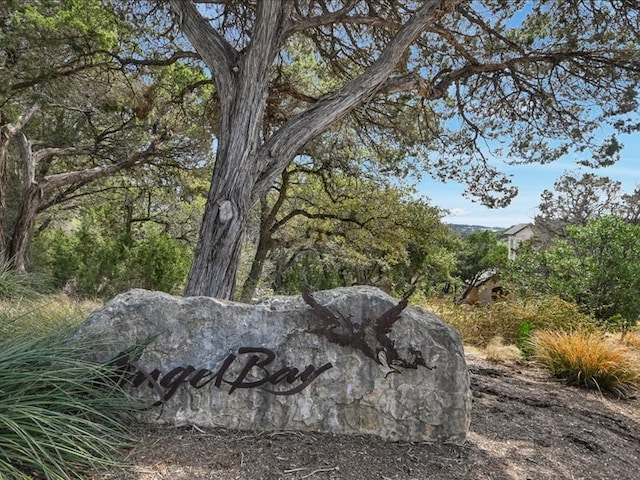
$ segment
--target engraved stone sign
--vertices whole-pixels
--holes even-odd
[[[349,287],[288,297],[271,297],[254,306],[206,297],[180,298],[157,292],[134,290],[118,296],[90,316],[76,333],[79,337],[105,339],[105,351],[96,353],[102,360],[116,363],[135,394],[150,399],[156,406],[145,413],[145,420],[180,425],[191,424],[243,429],[321,431],[337,433],[371,434],[393,440],[463,443],[469,426],[471,400],[468,373],[460,340],[456,331],[427,311],[408,305],[405,299],[399,301],[373,287]]]

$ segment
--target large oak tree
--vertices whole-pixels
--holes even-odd
[[[233,294],[242,236],[250,210],[309,142],[349,115],[358,114],[361,118],[387,100],[414,97],[439,123],[430,125],[424,137],[434,154],[423,158],[424,168],[440,178],[462,180],[469,184],[468,192],[493,206],[503,205],[516,191],[490,162],[492,155],[515,162],[548,162],[573,151],[606,166],[614,159],[621,145],[614,139],[599,146],[596,140],[603,125],[622,131],[637,129],[637,85],[640,74],[639,8],[637,2],[622,0],[473,0],[271,0],[265,1],[169,0],[176,23],[211,72],[220,106],[216,162],[195,258],[185,294],[229,297]],[[289,62],[288,45],[303,38],[311,41],[317,61],[332,73],[336,80],[329,91],[313,92],[290,89],[276,74],[277,66]],[[271,106],[279,102],[294,105],[291,116],[276,124],[267,116]]]

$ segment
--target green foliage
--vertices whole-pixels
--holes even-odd
[[[565,240],[556,240],[550,249],[538,251],[531,249],[519,253],[518,257],[511,265],[510,276],[524,292],[546,292],[579,304],[588,312],[605,324],[610,319],[619,315],[628,323],[635,324],[640,314],[640,226],[628,224],[618,217],[611,216],[593,220],[583,227],[568,227],[569,238]]]
[[[110,367],[86,360],[97,345],[69,342],[63,332],[59,331],[43,337],[28,334],[11,337],[0,342],[0,461],[0,478],[8,480],[35,477],[51,480],[66,480],[70,478],[83,478],[88,471],[120,464],[122,449],[130,444],[127,423],[131,416],[140,406],[108,378],[115,373]]]
[[[108,209],[95,209],[84,215],[78,227],[69,231],[50,229],[37,238],[36,245],[38,252],[34,267],[47,272],[52,277],[57,288],[69,287],[74,293],[86,296],[109,297],[131,288],[143,288],[178,293],[188,272],[192,256],[189,245],[173,238],[153,225],[145,225],[131,233],[113,228],[117,224],[111,216],[115,212]]]
[[[118,23],[113,10],[103,2],[96,0],[65,0],[57,2],[41,1],[17,2],[6,11],[9,18],[0,34],[0,42],[10,54],[11,72],[15,77],[7,86],[27,79],[27,76],[43,76],[54,71],[64,60],[77,59],[83,55],[91,56],[101,49],[105,50],[116,47],[118,40]]]
[[[0,220],[0,235],[6,240],[5,257],[19,269],[28,264],[27,251],[36,232],[50,224],[66,232],[56,237],[62,245],[51,244],[53,252],[47,252],[58,286],[71,277],[90,294],[106,291],[105,283],[121,277],[122,264],[128,253],[122,246],[127,246],[126,229],[118,228],[115,235],[96,235],[95,218],[81,219],[72,238],[65,236],[70,227],[66,222],[77,223],[87,205],[94,207],[109,202],[115,205],[128,193],[129,221],[162,221],[161,214],[172,219],[164,225],[170,236],[188,239],[197,234],[172,231],[191,228],[194,223],[174,214],[179,200],[185,201],[184,213],[190,210],[200,221],[202,204],[193,194],[191,172],[205,170],[211,143],[211,132],[201,121],[213,111],[208,100],[212,91],[203,68],[187,60],[163,62],[164,46],[143,35],[153,28],[150,19],[137,17],[140,7],[126,2],[67,0],[55,1],[28,0],[0,4],[0,128],[3,132],[2,157],[7,175],[0,182],[0,203],[7,207]],[[26,148],[20,148],[17,139],[24,135]],[[148,65],[142,60],[145,55],[156,58]],[[88,245],[84,254],[77,243]]]
[[[507,246],[503,243],[499,242],[497,235],[489,231],[475,232],[463,237],[461,250],[457,256],[457,265],[453,275],[459,278],[467,285],[472,285],[479,277],[484,272],[488,270],[496,271],[506,265],[508,260],[508,251]]]
[[[584,173],[581,178],[577,178],[570,174],[564,174],[554,184],[554,191],[545,190],[542,194],[542,202],[538,207],[540,214],[536,216],[535,223],[536,233],[538,240],[546,244],[554,237],[568,238],[567,226],[584,226],[594,219],[607,215],[617,215],[633,223],[636,207],[632,196],[624,195],[621,182],[589,173]]]
[[[563,379],[570,384],[601,391],[607,391],[622,395],[628,394],[640,389],[640,368],[638,362],[638,352],[609,338],[598,332],[541,331],[536,333],[533,339],[533,346],[536,360],[548,367],[555,376]]]
[[[102,2],[94,0],[65,0],[61,2],[38,2],[38,4],[25,5],[22,11],[17,11],[13,20],[27,33],[32,29],[37,31],[42,35],[47,35],[49,39],[82,40],[86,47],[93,46],[107,49],[115,46],[118,39],[117,32],[117,23],[112,10]],[[75,48],[81,48],[80,43]]]
[[[361,284],[377,285],[391,292],[403,294],[418,278],[424,281],[419,286],[427,291],[435,283],[448,280],[454,260],[450,245],[456,241],[447,228],[440,221],[441,212],[422,198],[416,198],[411,189],[389,185],[381,180],[356,179],[339,175],[334,172],[331,179],[310,175],[299,175],[290,187],[290,192],[278,216],[277,228],[271,228],[272,244],[277,246],[271,255],[274,271],[267,277],[273,279],[273,289],[278,293],[299,293],[301,284],[307,284],[314,290]]]
[[[442,319],[456,328],[460,333],[465,344],[474,346],[485,347],[496,337],[501,337],[505,344],[518,344],[519,340],[524,343],[525,337],[535,329],[562,329],[593,330],[594,322],[591,317],[581,312],[579,306],[565,301],[555,296],[544,295],[527,298],[519,298],[511,296],[501,301],[478,306],[456,305],[450,302],[430,303],[428,307],[439,315]]]
[[[158,231],[152,230],[136,246],[131,249],[130,261],[127,262],[129,273],[135,285],[152,290],[174,292],[183,283],[191,263],[191,252],[189,246],[176,240],[165,234]]]
[[[528,320],[521,323],[518,328],[516,332],[515,345],[519,348],[523,355],[525,359],[529,359],[533,354],[533,349],[531,345],[531,337],[533,333],[536,329],[536,324],[532,321]]]

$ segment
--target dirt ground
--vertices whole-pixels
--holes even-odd
[[[129,459],[135,466],[132,470],[110,472],[98,478],[120,480],[265,480],[342,479],[347,480],[474,479],[589,479],[640,480],[640,401],[636,399],[618,399],[563,385],[551,379],[545,371],[530,366],[495,364],[476,354],[467,354],[473,398],[471,431],[464,446],[386,442],[374,437],[292,432],[242,432],[219,429],[177,428],[149,428],[139,432],[139,447],[131,452]]]

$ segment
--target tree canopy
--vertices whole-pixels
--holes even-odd
[[[186,87],[203,80],[197,76],[201,69],[175,64],[177,58],[137,60],[130,46],[141,33],[106,2],[69,0],[50,2],[33,0],[4,2],[0,9],[0,202],[0,255],[17,270],[24,270],[30,245],[39,215],[61,205],[71,209],[92,194],[125,187],[105,184],[97,185],[98,181],[136,169],[141,178],[155,168],[159,177],[170,169],[189,168],[206,159],[207,145],[195,119],[201,110]],[[188,124],[182,109],[188,105],[190,112]],[[167,66],[161,72],[156,66]]]
[[[572,174],[566,173],[554,183],[554,191],[545,190],[542,194],[542,200],[538,208],[540,213],[535,218],[536,235],[539,242],[545,243],[556,237],[568,238],[567,227],[572,226],[585,226],[591,221],[606,216],[615,215],[632,224],[640,224],[640,186],[631,193],[624,193],[622,189],[622,183],[603,176],[587,173],[578,178]]]
[[[252,210],[277,182],[296,158],[313,158],[327,167],[403,175],[421,170],[441,179],[466,182],[467,193],[494,207],[506,204],[517,190],[499,170],[500,162],[550,162],[570,152],[590,166],[610,165],[622,147],[615,134],[639,130],[637,93],[640,74],[639,7],[636,1],[606,0],[424,0],[211,0],[61,1],[28,0],[4,2],[0,8],[0,230],[0,249],[20,267],[34,227],[35,215],[51,205],[75,198],[94,180],[141,164],[152,168],[189,163],[200,168],[208,157],[190,141],[215,151],[215,165],[186,294],[231,297],[235,286],[242,243]],[[612,135],[600,143],[602,130]],[[22,172],[10,179],[14,165]]]
[[[250,209],[312,140],[348,118],[357,118],[362,132],[394,120],[394,104],[413,103],[422,113],[421,137],[416,150],[424,169],[433,175],[467,182],[468,192],[492,206],[504,205],[517,191],[490,161],[492,154],[513,162],[549,162],[571,151],[583,152],[583,162],[602,166],[614,162],[621,146],[614,135],[600,145],[597,140],[602,125],[609,125],[612,132],[637,130],[637,84],[640,72],[638,4],[633,2],[578,0],[529,2],[525,0],[432,0],[419,3],[400,0],[274,0],[267,2],[170,0],[174,25],[185,35],[211,73],[220,106],[216,162],[208,204],[186,293],[228,297],[233,290],[242,234]],[[304,89],[279,73],[291,60],[291,43],[310,45],[314,60],[330,73],[333,81],[315,90]],[[274,124],[268,114],[277,109],[288,113]]]
[[[555,240],[550,248],[544,250],[524,249],[510,265],[511,276],[525,293],[551,293],[559,296],[565,300],[575,302],[604,323],[611,322],[615,323],[621,319],[627,324],[635,324],[640,317],[640,298],[637,294],[640,284],[640,226],[630,224],[615,216],[606,216],[589,221],[585,226],[568,226],[568,238]]]

